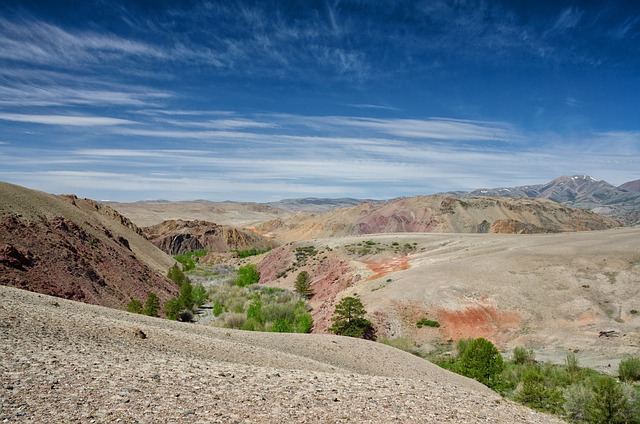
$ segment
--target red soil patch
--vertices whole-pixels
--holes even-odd
[[[519,329],[522,318],[516,312],[500,311],[496,310],[493,306],[480,305],[459,310],[452,310],[442,309],[437,312],[438,321],[441,325],[441,330],[449,339],[456,340],[469,337],[476,338],[482,337],[495,342],[500,343],[506,341],[513,333]]]
[[[371,271],[376,273],[364,281],[369,281],[381,278],[392,272],[410,269],[409,258],[408,256],[403,256],[403,257],[393,258],[378,262],[371,262],[366,264]]]

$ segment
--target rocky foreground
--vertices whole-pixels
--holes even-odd
[[[203,327],[157,319],[0,286],[0,422],[138,422],[142,423],[275,422],[438,422],[544,423],[561,421],[505,400],[476,382],[447,372],[419,358],[378,343],[334,336],[255,333]]]

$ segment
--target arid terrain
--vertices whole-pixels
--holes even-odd
[[[4,183],[0,185],[0,307],[2,391],[0,420],[47,422],[286,422],[556,422],[551,418],[506,401],[478,383],[440,369],[426,361],[383,344],[326,335],[336,303],[345,296],[360,297],[380,339],[403,339],[420,352],[448,352],[459,338],[486,337],[508,358],[517,345],[532,349],[539,360],[562,363],[568,353],[575,354],[581,364],[614,375],[623,356],[637,353],[640,345],[640,227],[623,227],[611,218],[542,199],[486,197],[462,199],[450,196],[424,196],[334,208],[308,201],[322,212],[299,211],[307,202],[294,203],[295,210],[257,204],[194,202],[150,202],[106,205],[71,195],[56,196]],[[293,290],[297,274],[306,270],[311,278],[313,334],[252,333],[176,322],[124,313],[128,301],[155,291],[162,303],[179,291],[164,275],[175,261],[168,255],[203,248],[213,251],[201,261],[257,264],[261,284]],[[243,260],[215,253],[236,249],[269,247],[271,251]],[[438,328],[416,326],[422,318],[439,322]]]
[[[0,419],[4,422],[43,422],[235,423],[242,422],[265,423],[281,422],[334,423],[342,422],[377,423],[397,422],[462,423],[484,422],[499,423],[553,423],[559,420],[508,401],[475,381],[447,372],[417,357],[378,343],[338,336],[261,333],[211,328],[138,315],[0,286]]]
[[[582,364],[607,372],[617,369],[617,363],[624,355],[636,353],[640,344],[640,285],[640,228],[623,228],[604,231],[533,235],[475,234],[409,234],[405,233],[323,239],[318,239],[286,245],[267,254],[260,264],[262,283],[292,288],[297,272],[305,270],[312,276],[315,295],[312,299],[316,328],[320,331],[327,327],[336,301],[346,295],[359,295],[382,337],[408,337],[427,350],[436,349],[442,341],[481,336],[493,340],[505,353],[520,345],[534,349],[539,358],[562,364],[567,353],[575,352]],[[442,325],[437,329],[416,327],[416,321],[425,317],[436,320]],[[316,253],[302,260],[296,258],[296,253],[311,245]],[[617,337],[600,337],[600,331],[615,330]],[[280,273],[289,268],[286,277]]]

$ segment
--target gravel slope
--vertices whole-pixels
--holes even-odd
[[[146,317],[0,286],[0,422],[197,422],[441,422],[543,423],[560,421],[507,401],[475,382],[447,372],[419,358],[377,343],[325,335],[289,335],[245,332],[202,327]]]

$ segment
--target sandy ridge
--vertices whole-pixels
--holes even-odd
[[[353,339],[319,335],[281,335],[208,328],[150,318],[0,286],[0,421],[17,422],[216,422],[560,422],[555,419],[504,400],[476,382],[451,374],[413,356],[380,344]]]

